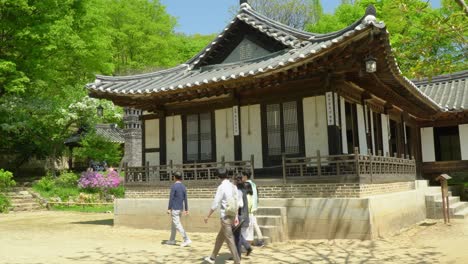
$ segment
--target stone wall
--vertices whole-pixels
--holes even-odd
[[[332,184],[333,183],[322,184],[258,184],[259,199],[270,198],[309,198],[313,197],[320,198],[357,198],[380,194],[413,190],[415,186],[414,182],[398,182],[396,183],[374,184],[362,184],[354,183]],[[167,182],[161,186],[126,186],[126,198],[168,198],[170,186]],[[207,182],[203,185],[187,183],[188,198],[213,198],[216,192],[217,182]]]
[[[260,207],[281,207],[286,208],[289,238],[294,239],[372,239],[394,233],[404,228],[424,220],[426,216],[424,195],[428,185],[424,183],[413,182],[412,187],[417,189],[407,191],[403,191],[380,195],[372,195],[362,198],[260,198]],[[166,193],[164,199],[116,199],[115,208],[114,225],[119,226],[127,226],[139,228],[150,228],[164,230],[170,230],[171,218],[166,214],[168,202]],[[203,224],[203,218],[208,212],[213,198],[203,199],[189,197],[189,207],[190,215],[182,217],[182,222],[187,232],[217,232],[219,228],[218,213],[214,214],[209,224]],[[368,193],[381,191],[385,186],[374,187],[366,190]]]

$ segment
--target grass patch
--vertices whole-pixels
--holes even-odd
[[[108,205],[92,206],[72,205],[69,206],[65,205],[55,205],[51,207],[51,210],[56,211],[68,211],[81,212],[100,213],[104,213],[109,211],[113,212],[114,208],[113,209],[113,205]]]

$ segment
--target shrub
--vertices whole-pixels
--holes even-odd
[[[10,188],[15,186],[16,184],[16,183],[13,179],[13,175],[11,172],[0,169],[0,192],[4,192],[9,190]]]
[[[88,172],[83,173],[80,178],[78,182],[78,187],[85,189],[95,189],[106,190],[110,188],[115,188],[119,186],[120,182],[120,177],[116,171],[112,171],[105,175],[101,174],[97,172]]]
[[[76,187],[79,179],[77,174],[70,172],[63,172],[55,181],[56,185],[62,187]]]
[[[36,184],[36,188],[40,191],[49,192],[53,189],[55,188],[55,180],[51,175],[47,175],[39,180]]]
[[[117,198],[123,198],[125,195],[125,190],[123,186],[119,186],[119,187],[109,189],[108,192],[111,196],[112,195]]]
[[[11,205],[10,200],[6,196],[1,193],[0,194],[0,213],[8,212],[9,209]]]

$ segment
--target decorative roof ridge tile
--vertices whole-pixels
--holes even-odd
[[[453,82],[464,79],[468,79],[468,70],[462,70],[464,71],[460,71],[452,73],[439,75],[435,76],[431,78],[427,77],[420,79],[413,79],[412,81],[415,85],[419,87],[419,86],[439,83],[444,82]]]
[[[239,65],[245,64],[258,62],[269,59],[279,56],[296,49],[286,49],[271,53],[264,56],[263,56],[250,59],[233,62],[227,63],[214,64],[212,65],[203,66],[199,68],[200,72],[209,71],[224,67],[241,66]]]
[[[154,77],[158,77],[167,74],[183,70],[185,70],[189,69],[189,65],[187,64],[182,64],[175,67],[170,68],[158,71],[147,73],[134,75],[120,76],[114,76],[96,75],[96,80],[97,82],[102,81],[129,81],[141,79],[145,79]]]

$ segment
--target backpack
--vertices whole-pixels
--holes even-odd
[[[238,197],[237,190],[236,190],[233,185],[232,191],[233,189],[233,196],[227,198],[227,205],[225,209],[225,214],[228,216],[236,216],[238,212],[239,207],[238,206]]]

